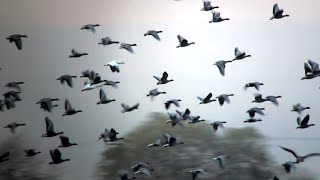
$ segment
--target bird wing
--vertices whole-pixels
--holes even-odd
[[[139,103],[138,103],[133,106],[131,107],[134,108],[138,108],[139,107]]]
[[[313,73],[317,71],[319,71],[319,64],[311,60],[308,60],[308,62],[310,65]]]
[[[297,117],[297,123],[300,127],[301,123],[301,118],[299,117]]]
[[[47,117],[45,118],[46,126],[46,131],[49,132],[54,132],[54,126],[51,120]]]
[[[260,83],[258,82],[254,82],[253,84],[255,88],[255,89],[259,90],[260,88]]]
[[[61,159],[61,152],[57,149],[55,149],[53,153],[54,153],[54,157],[57,159]]]
[[[236,47],[234,51],[236,57],[237,56],[240,54],[241,54],[241,53],[238,47]]]
[[[277,3],[275,5],[274,3],[273,10],[273,14],[277,14],[278,10],[279,12],[279,7]]]
[[[160,77],[154,76],[153,76],[156,80],[160,81],[162,79]]]
[[[129,109],[131,107],[123,103],[121,103],[122,108],[125,109]]]
[[[223,105],[225,100],[224,97],[220,96],[221,97],[218,97],[219,104],[222,106]]]
[[[69,138],[63,135],[60,135],[59,137],[61,141],[61,144],[69,144]]]
[[[67,81],[68,86],[73,87],[73,84],[72,77],[68,76],[65,78],[66,83]]]
[[[291,153],[292,154],[297,158],[298,156],[294,151],[288,148],[287,148],[280,146],[280,148],[286,151]]]
[[[225,64],[221,63],[217,63],[216,66],[217,66],[219,70],[221,75],[224,76],[225,74]]]
[[[22,39],[19,37],[18,37],[14,39],[14,42],[17,48],[20,50],[22,49]]]
[[[164,137],[166,138],[167,142],[168,144],[169,142],[169,141],[171,137],[172,136],[166,133],[164,133]]]
[[[277,105],[278,107],[278,102],[276,98],[273,96],[268,96],[265,98],[275,105]]]
[[[197,98],[201,101],[205,100],[204,99],[198,96]]]
[[[65,107],[64,105],[65,111],[69,111],[73,109],[68,99],[66,99],[65,102]]]
[[[306,126],[308,124],[310,117],[309,113],[308,116],[307,114],[303,120],[302,120],[301,124],[302,126]]]
[[[220,158],[216,158],[217,161],[218,159],[220,167],[223,169],[224,169],[224,164],[222,159]]]
[[[179,102],[177,100],[173,100],[172,102],[175,106],[180,107]]]
[[[102,88],[101,88],[99,92],[100,101],[101,100],[106,100],[107,98],[105,93]]]
[[[163,73],[161,80],[162,81],[166,81],[168,77],[168,73],[166,71],[164,72]]]
[[[221,18],[220,13],[221,12],[215,12],[213,16],[214,19],[220,19]]]
[[[54,160],[55,162],[56,158],[54,154],[54,150],[50,150],[50,155],[53,162]]]
[[[157,32],[155,31],[151,31],[150,33],[155,39],[160,40],[160,38]]]
[[[202,100],[205,101],[209,101],[211,99],[212,95],[212,93],[210,93]]]
[[[180,35],[177,35],[177,37],[179,41],[180,45],[181,44],[185,41],[187,41],[185,38]]]
[[[71,51],[72,55],[78,55],[79,53],[73,48]]]
[[[320,153],[309,153],[311,154],[307,154],[307,155],[303,157],[306,158],[317,156],[320,156]]]
[[[310,65],[308,63],[304,63],[304,67],[305,75],[309,74],[307,73],[312,73],[312,69]]]

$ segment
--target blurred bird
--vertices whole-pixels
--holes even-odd
[[[13,35],[11,35],[6,38],[8,40],[9,40],[10,43],[14,42],[18,50],[22,50],[22,38],[26,38],[29,36],[25,35],[15,34]]]

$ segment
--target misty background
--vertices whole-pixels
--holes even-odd
[[[60,143],[58,138],[40,138],[46,132],[44,119],[47,115],[54,123],[56,131],[63,131],[70,139],[80,145],[61,150],[63,156],[72,160],[50,168],[61,173],[63,179],[83,179],[94,178],[97,164],[101,158],[101,154],[108,146],[102,142],[97,141],[99,135],[106,128],[114,128],[124,137],[135,128],[143,126],[151,112],[166,112],[163,104],[166,100],[174,98],[182,99],[180,110],[189,108],[193,115],[199,115],[210,122],[216,120],[227,121],[226,127],[240,128],[249,126],[254,127],[269,140],[264,143],[279,165],[284,162],[293,159],[292,155],[280,149],[278,145],[289,147],[301,155],[320,151],[318,121],[320,117],[318,112],[319,84],[317,79],[304,81],[300,80],[304,74],[303,63],[309,59],[320,62],[318,43],[320,39],[318,35],[320,15],[318,10],[319,2],[315,0],[304,2],[296,0],[261,1],[237,0],[213,1],[213,5],[218,5],[222,17],[230,18],[230,21],[213,24],[208,22],[212,17],[211,13],[200,11],[203,1],[193,0],[174,1],[170,0],[146,0],[132,1],[96,0],[92,1],[72,0],[67,2],[60,0],[53,1],[45,0],[15,1],[4,0],[0,9],[0,48],[1,54],[0,65],[1,69],[0,88],[1,94],[9,90],[3,87],[6,83],[13,81],[24,81],[21,94],[22,102],[17,102],[15,109],[1,112],[1,127],[13,122],[27,123],[27,127],[18,127],[14,136],[7,129],[0,130],[0,142],[4,142],[15,136],[23,139],[21,150],[25,148],[36,148],[43,152],[38,158],[43,158],[43,164],[50,163],[49,149],[56,148]],[[118,100],[109,104],[97,106],[98,90],[80,92],[85,79],[75,78],[73,89],[61,84],[55,79],[65,74],[80,76],[84,69],[94,69],[103,79],[121,81],[117,89],[107,86],[103,87],[109,97]],[[264,83],[260,90],[262,95],[281,95],[278,108],[268,102],[261,104],[252,104],[254,89],[243,91],[243,86],[250,81],[259,81]],[[296,113],[290,112],[292,105],[298,102],[310,107],[310,122],[317,125],[305,130],[296,130]],[[212,65],[215,61],[233,59],[235,46],[252,55],[252,57],[226,65],[226,76],[222,78],[217,67]],[[231,98],[231,103],[220,107],[217,102],[199,106],[198,96],[206,96],[210,91],[215,96],[226,93],[236,94]],[[243,123],[249,116],[244,112],[255,106],[266,108],[266,115],[261,123],[248,125]],[[133,47],[134,55],[119,49],[119,45],[102,46],[98,45],[100,38],[110,36],[112,40],[129,43],[136,43],[138,47]],[[53,113],[43,112],[35,102],[44,97],[59,98],[59,107],[53,109]],[[19,51],[4,38],[16,33],[29,35],[28,39],[23,39],[23,49]],[[290,17],[279,20],[270,21],[273,3],[278,3]],[[84,112],[68,117],[62,117],[64,98],[69,99],[74,108]],[[313,158],[298,166],[308,169],[320,177],[320,172],[316,170],[320,164],[317,158]],[[174,82],[157,86],[153,75],[159,76],[166,70]],[[124,65],[120,66],[120,74],[112,73],[108,67],[102,66],[112,60],[125,61]],[[120,105],[122,101],[130,105],[140,102],[139,110],[122,114]],[[177,33],[197,44],[184,48],[175,48],[178,43]],[[157,87],[168,94],[157,96],[153,102],[145,95],[152,89]],[[143,33],[151,29],[164,31],[160,34],[161,42],[157,41],[151,37],[144,37]],[[81,26],[89,23],[101,25],[95,34],[87,31],[80,31]],[[68,59],[72,48],[90,55],[76,59]],[[171,108],[169,112],[176,110]]]

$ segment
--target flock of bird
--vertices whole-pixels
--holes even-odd
[[[87,78],[81,91],[88,91],[100,88],[98,105],[110,103],[117,100],[110,99],[102,88],[104,85],[108,86],[117,87],[118,81],[103,80],[99,74],[92,70],[85,70],[79,78]],[[3,94],[4,99],[0,100],[0,110],[4,112],[5,108],[9,110],[16,107],[16,102],[21,101],[20,95],[22,82],[8,82],[5,87],[16,90],[11,90]],[[184,122],[191,124],[199,123],[206,120],[200,118],[200,116],[193,116],[188,108],[187,109],[183,112],[176,110],[176,113],[168,113],[170,120],[165,121],[174,127],[177,123],[180,127],[185,127]],[[55,137],[59,135],[61,142],[59,147],[65,147],[76,146],[76,143],[71,143],[68,137],[62,132],[56,132],[53,123],[49,117],[45,117],[46,129],[42,137]],[[172,135],[164,132],[164,140],[160,138],[146,146],[150,148],[163,147],[172,147],[184,144],[184,142],[179,140]],[[240,61],[251,56],[242,51],[237,46],[234,51],[234,58],[231,60],[221,60],[214,63],[218,68],[221,75],[225,76],[226,63],[233,63],[236,61]],[[299,156],[292,150],[288,148],[280,146],[280,148],[292,154],[296,159],[296,161],[289,161],[282,164],[288,174],[292,168],[295,168],[295,164],[304,162],[305,159],[316,156],[320,156],[320,153],[313,153],[303,156]],[[213,98],[212,92],[203,97],[197,97],[201,104],[207,104],[217,101],[222,106],[226,103],[230,103],[230,98],[235,94],[222,94]],[[320,76],[319,64],[309,59],[304,65],[305,75],[302,79],[312,79]],[[212,6],[210,1],[204,0],[202,11],[212,11],[213,17],[208,23],[217,23],[231,19],[228,18],[222,18],[219,11],[213,10],[220,7]],[[148,162],[142,162],[135,165],[131,168],[134,174],[141,174],[147,176],[151,176],[151,171],[155,171]],[[113,128],[107,129],[98,137],[106,142],[114,142],[125,139],[117,137],[119,133]],[[56,98],[42,98],[35,104],[40,104],[40,107],[45,111],[51,112],[53,108],[59,106],[53,103],[60,100]],[[253,123],[263,121],[259,118],[255,118],[257,114],[263,116],[265,108],[253,107],[246,112],[251,117],[243,122],[246,123]],[[282,96],[274,96],[270,95],[265,97],[262,94],[256,93],[252,103],[257,103],[270,102],[277,106],[278,100]],[[62,158],[60,150],[57,148],[49,150],[52,161],[48,164],[58,164],[71,160]],[[14,34],[6,38],[10,43],[14,42],[18,50],[22,50],[22,38],[28,38],[27,35]],[[65,113],[61,116],[68,116],[83,112],[73,107],[68,99],[65,99],[65,106],[64,104]],[[297,119],[297,129],[304,129],[314,125],[309,123],[310,116],[306,115],[302,120],[299,116]],[[73,88],[73,79],[78,77],[74,75],[63,75],[56,79],[62,84],[66,83],[69,87]],[[273,9],[273,14],[270,20],[284,18],[290,15],[283,15],[283,9],[279,8],[278,4],[274,4]],[[157,85],[162,85],[175,81],[172,79],[168,79],[169,75],[166,71],[160,77],[154,76]],[[110,70],[114,73],[120,73],[120,66],[125,62],[111,61],[104,66],[110,66]],[[183,48],[196,43],[190,42],[185,38],[180,35],[176,35],[179,43],[176,48]],[[122,113],[127,113],[135,110],[139,108],[139,102],[131,106],[121,102]],[[220,155],[212,159],[217,161],[222,169],[226,168],[225,163],[230,156],[224,155]],[[169,110],[172,105],[179,107],[179,103],[182,99],[170,99],[164,103],[165,109]],[[252,82],[245,84],[244,89],[250,88],[254,88],[259,92],[260,86],[265,85],[260,82]],[[112,41],[110,37],[105,37],[97,44],[105,46],[119,43],[118,41]],[[3,128],[9,128],[12,133],[15,133],[17,127],[26,126],[26,124],[13,122]],[[89,54],[72,49],[69,58],[80,58]],[[155,30],[149,30],[143,36],[153,36],[156,40],[160,40],[159,34],[164,32]],[[224,128],[225,121],[215,121],[210,124],[215,132],[220,128]],[[138,44],[120,43],[120,48],[133,53],[133,47]],[[153,98],[161,94],[165,94],[168,92],[161,92],[156,88],[149,91],[149,93],[145,96]],[[80,28],[83,30],[88,30],[95,34],[98,24],[88,24]],[[294,104],[292,110],[300,114],[305,110],[311,107],[305,107],[300,104]],[[193,180],[200,174],[207,175],[206,169],[196,169],[191,171]],[[30,157],[42,153],[35,149],[24,149],[26,156]],[[0,157],[0,163],[4,162],[9,160],[10,152],[5,152]],[[119,177],[123,180],[136,179],[135,177],[130,177],[126,172]],[[273,180],[280,179],[274,175]]]

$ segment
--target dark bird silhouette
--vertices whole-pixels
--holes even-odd
[[[61,152],[57,149],[53,149],[55,150],[50,150],[50,155],[52,160],[53,161],[48,164],[58,164],[62,163],[66,161],[70,161],[70,159],[62,159],[61,156]]]

